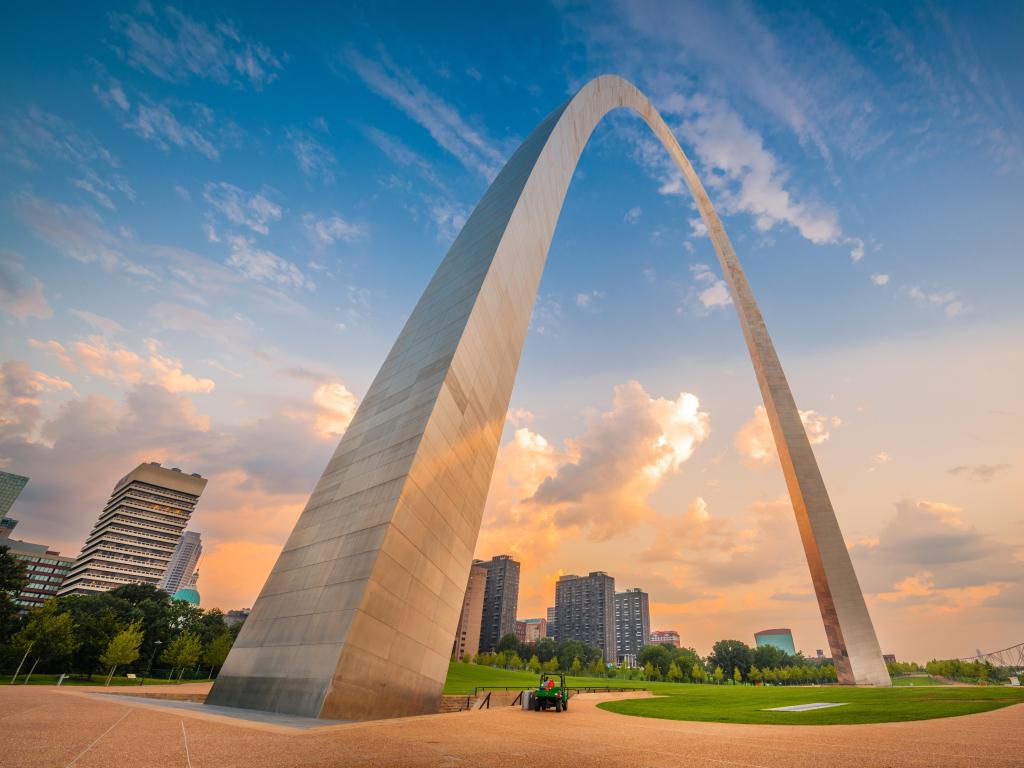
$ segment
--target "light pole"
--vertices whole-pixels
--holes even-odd
[[[156,640],[158,641],[154,641],[153,648],[146,670],[140,682],[140,685],[144,684],[145,679],[148,675],[151,669],[155,654],[157,650],[157,646],[163,645],[162,641]]]

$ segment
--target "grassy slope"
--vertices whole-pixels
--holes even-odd
[[[927,675],[914,675],[908,676],[893,677],[892,681],[893,685],[899,687],[918,687],[944,685],[941,681],[935,679]]]
[[[505,670],[471,664],[451,663],[444,690],[444,694],[470,694],[475,687],[499,688],[504,686],[513,687],[535,686],[539,680],[539,675],[527,672]],[[667,683],[653,683],[605,678],[569,677],[566,683],[571,687],[602,687],[648,689],[659,692],[670,692],[686,687],[677,684]]]
[[[98,674],[93,676],[92,680],[88,680],[85,676],[76,676],[65,679],[62,685],[70,685],[103,686],[106,681],[106,675]],[[28,685],[55,685],[60,675],[50,674],[33,674],[29,681]],[[149,685],[156,684],[167,684],[174,685],[195,682],[206,682],[206,680],[192,681],[193,680],[170,681],[165,678],[146,678],[144,682]],[[140,686],[140,679],[129,679],[123,676],[115,676],[111,681],[110,686]],[[26,676],[23,672],[18,678],[17,685],[23,685]],[[10,683],[11,677],[0,678],[0,684]]]
[[[685,692],[652,699],[601,703],[599,707],[622,714],[668,719],[746,723],[813,724],[868,723],[939,718],[982,712],[1024,702],[1024,690],[990,687],[900,687],[889,689],[830,687],[776,687],[688,686]],[[766,712],[767,708],[815,702],[846,702],[845,706],[805,712]]]

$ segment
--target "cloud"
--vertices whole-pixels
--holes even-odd
[[[135,115],[124,123],[125,127],[131,130],[142,138],[152,142],[160,149],[166,151],[173,145],[182,148],[193,148],[212,161],[220,158],[220,151],[206,130],[213,121],[213,113],[199,105],[192,105],[192,110],[195,116],[192,124],[185,122],[173,113],[167,105],[147,102],[137,104]]]
[[[244,276],[254,280],[288,287],[312,289],[316,287],[314,282],[307,278],[297,266],[268,250],[255,247],[253,239],[240,235],[230,235],[226,238],[232,251],[225,263],[237,269]]]
[[[5,138],[3,156],[9,161],[27,170],[35,169],[42,162],[60,160],[82,168],[98,165],[115,168],[120,165],[120,160],[92,135],[81,131],[59,117],[35,106],[31,106],[24,110],[15,112],[0,122],[0,134]]]
[[[985,593],[985,588],[1000,584],[1021,583],[1022,577],[1011,546],[998,539],[980,531],[968,522],[963,508],[942,502],[904,499],[895,504],[895,513],[870,544],[857,544],[850,548],[866,592],[879,594],[886,601],[925,604],[958,610],[970,604],[976,605],[999,590],[997,585]]]
[[[469,169],[477,172],[490,181],[505,162],[505,153],[496,147],[482,130],[473,127],[453,106],[427,88],[409,72],[400,68],[385,51],[381,50],[374,61],[354,51],[350,53],[349,60],[354,70],[369,88],[386,99],[429,132],[436,142]]]
[[[575,299],[576,306],[582,309],[593,309],[596,301],[604,297],[604,293],[600,291],[594,290],[587,293],[577,293]]]
[[[730,305],[733,303],[726,283],[715,274],[707,264],[699,264],[691,265],[690,270],[693,276],[695,286],[696,300],[701,306],[704,314],[714,309]]]
[[[883,286],[888,284],[890,280],[890,276],[887,274],[873,274],[869,277],[872,283],[878,286]]]
[[[344,433],[355,414],[358,404],[357,398],[339,381],[319,385],[313,393],[313,401],[319,410],[316,419],[316,425],[320,432],[326,436],[340,437]]]
[[[281,219],[282,208],[268,198],[264,192],[252,193],[226,182],[211,183],[204,184],[203,197],[208,203],[227,220],[237,226],[244,226],[257,233],[264,235],[269,234],[269,225]]]
[[[591,423],[584,435],[566,442],[571,459],[560,466],[557,472],[543,481],[531,498],[532,503],[557,507],[556,521],[560,527],[577,527],[588,530],[594,538],[604,539],[651,516],[646,500],[667,475],[676,473],[710,433],[710,419],[707,413],[699,410],[699,399],[684,391],[674,400],[651,397],[637,381],[631,381],[614,388],[613,408]]]
[[[340,240],[349,243],[354,242],[366,236],[367,230],[366,225],[351,223],[337,214],[324,218],[318,218],[311,213],[307,213],[302,216],[302,223],[308,234],[315,244],[329,246]]]
[[[766,410],[760,405],[755,408],[753,417],[741,427],[736,436],[734,444],[746,464],[753,467],[761,466],[773,463],[777,456],[777,452]],[[828,417],[811,410],[798,412],[811,445],[821,444],[830,438],[832,429],[840,427],[842,422],[839,417]]]
[[[952,468],[946,471],[952,475],[966,477],[973,481],[984,482],[988,482],[997,474],[1009,469],[1010,464],[997,464],[961,465]]]
[[[112,334],[125,331],[122,325],[111,319],[88,311],[76,309],[70,309],[69,312],[90,326],[106,334]]]
[[[135,15],[116,13],[110,15],[110,26],[114,33],[124,39],[124,45],[115,49],[131,65],[170,82],[183,82],[192,78],[205,79],[225,85],[249,86],[258,91],[275,80],[283,66],[282,58],[261,43],[244,39],[232,21],[218,22],[211,26],[195,19],[169,5],[163,11],[163,19],[156,13],[139,10]]]
[[[966,307],[953,290],[938,290],[930,292],[923,290],[918,286],[912,286],[904,292],[914,302],[920,306],[937,306],[942,308],[945,315],[949,318],[957,317],[966,311]]]
[[[307,176],[313,178],[320,178],[325,184],[332,184],[335,180],[333,169],[336,163],[335,155],[318,141],[307,133],[295,128],[287,129],[286,135],[289,145],[301,171]]]
[[[157,384],[174,393],[207,393],[214,390],[215,384],[212,379],[196,377],[183,371],[181,361],[159,354],[159,343],[151,339],[146,342],[148,356],[135,353],[122,345],[110,342],[102,336],[95,335],[76,342],[67,350],[59,342],[35,343],[36,347],[45,349],[53,354],[68,369],[74,371],[80,368],[87,372],[126,387],[144,383]]]
[[[627,211],[624,217],[624,222],[631,224],[635,224],[640,218],[642,214],[642,209],[638,206],[634,206]]]
[[[43,319],[52,316],[52,311],[45,297],[44,286],[39,279],[27,274],[20,259],[12,252],[0,250],[0,311],[22,320],[32,317]]]

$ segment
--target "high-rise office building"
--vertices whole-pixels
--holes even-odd
[[[678,632],[674,630],[653,630],[650,635],[650,644],[655,645],[667,644],[677,648],[680,648],[680,636]]]
[[[195,531],[185,531],[180,538],[165,572],[158,586],[168,594],[173,596],[178,590],[188,585],[189,579],[195,570],[202,552],[201,534]]]
[[[125,584],[138,583],[157,585],[162,579],[177,545],[207,481],[197,474],[187,474],[176,468],[168,469],[155,462],[141,464],[118,482],[59,591],[60,595],[101,593]]]
[[[487,561],[474,561],[474,565],[479,565],[487,570],[481,625],[479,648],[480,652],[492,652],[496,650],[499,642],[504,635],[515,632],[520,569],[520,563],[508,555],[498,555]]]
[[[615,596],[614,579],[601,570],[584,577],[573,575],[562,576],[556,584],[556,639],[558,643],[572,639],[601,649],[606,662],[614,662],[616,658],[615,613]]]
[[[0,471],[0,518],[5,518],[10,510],[13,504],[29,481],[28,477]],[[9,526],[13,529],[13,525]]]
[[[548,607],[546,611],[547,621],[546,636],[553,639],[556,635],[556,627],[557,611],[555,607]]]
[[[615,629],[617,662],[625,661],[629,666],[635,666],[640,650],[649,643],[650,629],[649,595],[640,588],[634,588],[615,594]]]
[[[479,651],[482,617],[487,576],[488,570],[476,564],[471,566],[453,648],[453,658],[460,661],[466,654],[472,659]]]

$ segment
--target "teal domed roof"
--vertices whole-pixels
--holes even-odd
[[[193,605],[200,606],[200,595],[197,589],[198,572],[193,574],[188,586],[178,589],[171,598],[174,600],[183,600]]]

